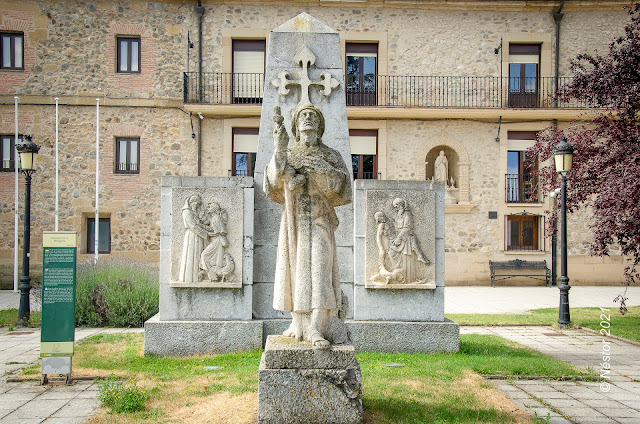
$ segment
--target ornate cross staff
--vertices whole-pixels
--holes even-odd
[[[299,79],[288,79],[292,75],[287,71],[283,71],[279,73],[277,78],[273,79],[271,83],[274,87],[278,88],[278,93],[283,96],[287,96],[290,92],[288,86],[297,85],[301,87],[301,97],[299,105],[310,103],[309,94],[309,90],[311,86],[318,86],[322,87],[321,94],[326,97],[330,96],[332,91],[339,86],[339,82],[328,72],[323,72],[320,76],[320,80],[316,81],[309,79],[308,72],[310,67],[315,65],[316,58],[312,51],[305,45],[294,57],[294,63],[302,68],[299,74]]]

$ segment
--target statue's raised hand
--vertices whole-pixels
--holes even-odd
[[[273,130],[273,135],[275,150],[277,152],[282,152],[286,151],[288,146],[289,140],[288,134],[284,125],[284,119],[281,114],[281,110],[279,106],[274,106],[274,114],[273,119],[274,123]]]

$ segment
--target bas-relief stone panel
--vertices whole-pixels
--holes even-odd
[[[412,288],[422,288],[435,289],[435,195],[433,191],[411,190],[368,190],[366,194],[366,240],[365,263],[366,287],[395,289]],[[399,208],[399,204],[404,206],[404,210]]]
[[[222,189],[186,187],[182,188],[174,188],[172,196],[171,251],[171,287],[213,287],[242,288],[242,278],[244,203],[242,188],[226,188]],[[199,196],[202,203],[200,221],[204,227],[211,227],[208,222],[211,218],[205,217],[208,205],[218,204],[222,215],[226,215],[227,219],[223,224],[226,229],[226,239],[229,245],[223,248],[224,255],[222,267],[229,270],[220,270],[220,278],[213,277],[203,269],[202,257],[198,253],[202,275],[198,276],[197,281],[184,281],[180,277],[180,272],[186,240],[185,234],[187,230],[183,221],[183,212],[187,199],[192,196]],[[216,240],[218,236],[213,236],[201,246],[205,250],[211,243],[220,244],[224,242]],[[213,230],[209,228],[210,235]],[[213,215],[218,215],[214,210]],[[206,255],[206,251],[201,252]]]

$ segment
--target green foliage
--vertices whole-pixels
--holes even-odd
[[[159,292],[156,272],[145,264],[128,261],[104,261],[97,264],[84,263],[78,266],[77,274],[76,303],[76,325],[96,327],[106,326],[127,327],[142,327],[145,321],[150,318],[158,312]]]
[[[537,412],[534,412],[533,422],[536,424],[548,424],[550,421],[551,416],[548,412],[546,417],[543,417],[545,418],[539,416]]]
[[[131,379],[124,383],[111,375],[98,383],[99,394],[98,399],[106,406],[111,408],[112,412],[120,413],[141,411],[145,407],[145,403],[149,396],[144,389],[138,387],[135,379]]]
[[[202,376],[211,376],[220,381],[222,385],[212,384],[208,386],[208,391],[228,391],[233,393],[256,392],[258,387],[257,371],[261,356],[261,351],[256,351],[210,356],[175,357],[160,357],[142,354],[143,334],[135,333],[123,334],[101,334],[79,341],[74,357],[74,366],[79,366],[84,368],[108,370],[112,372],[122,372],[135,374],[161,382],[170,382],[186,378],[194,378]],[[209,366],[216,366],[221,368],[213,370],[205,368]]]
[[[14,308],[4,310],[0,310],[0,327],[9,326],[11,331],[16,323],[18,318],[18,309]],[[31,311],[30,316],[30,326],[39,326],[41,322],[41,315],[39,311]]]

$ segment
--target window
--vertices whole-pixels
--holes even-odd
[[[515,107],[530,108],[539,107],[539,98],[538,94],[539,86],[539,70],[541,46],[538,44],[509,44],[509,107]]]
[[[115,168],[114,173],[139,173],[139,167],[140,161],[139,157],[140,149],[140,138],[116,138]]]
[[[261,104],[262,100],[264,88],[264,78],[265,60],[266,40],[233,40],[232,43],[233,54],[232,58],[233,80],[233,103]]]
[[[351,129],[349,132],[351,149],[353,177],[355,179],[377,179],[377,142],[378,130]]]
[[[536,132],[528,131],[509,131],[508,135],[507,172],[505,180],[506,202],[511,203],[540,202],[537,177],[532,174],[538,167],[537,158],[528,158],[526,155],[526,149],[534,143],[536,138]]]
[[[377,104],[376,82],[377,66],[378,44],[374,43],[346,43],[345,47],[346,51],[346,99],[347,105],[362,106],[371,106]]]
[[[98,253],[102,253],[106,254],[110,253],[111,244],[110,243],[110,218],[99,218],[99,232],[98,234],[99,238]],[[95,218],[87,218],[87,245],[86,253],[95,253],[94,246],[95,248]]]
[[[0,50],[1,64],[0,69],[9,69],[24,70],[24,37],[22,33],[0,33],[1,42],[0,43]]]
[[[0,151],[2,155],[2,161],[0,171],[7,172],[14,171],[14,163],[16,151],[15,150],[15,135],[2,135],[0,138]],[[18,143],[22,142],[22,136],[18,136]]]
[[[140,73],[141,64],[140,45],[140,38],[126,37],[117,37],[117,72],[122,73]]]
[[[232,176],[254,176],[255,165],[259,130],[258,128],[233,128],[233,141]]]
[[[506,250],[515,251],[533,251],[544,250],[540,245],[540,239],[545,239],[538,235],[542,233],[543,217],[524,213],[517,215],[506,215],[506,221],[505,242]]]

